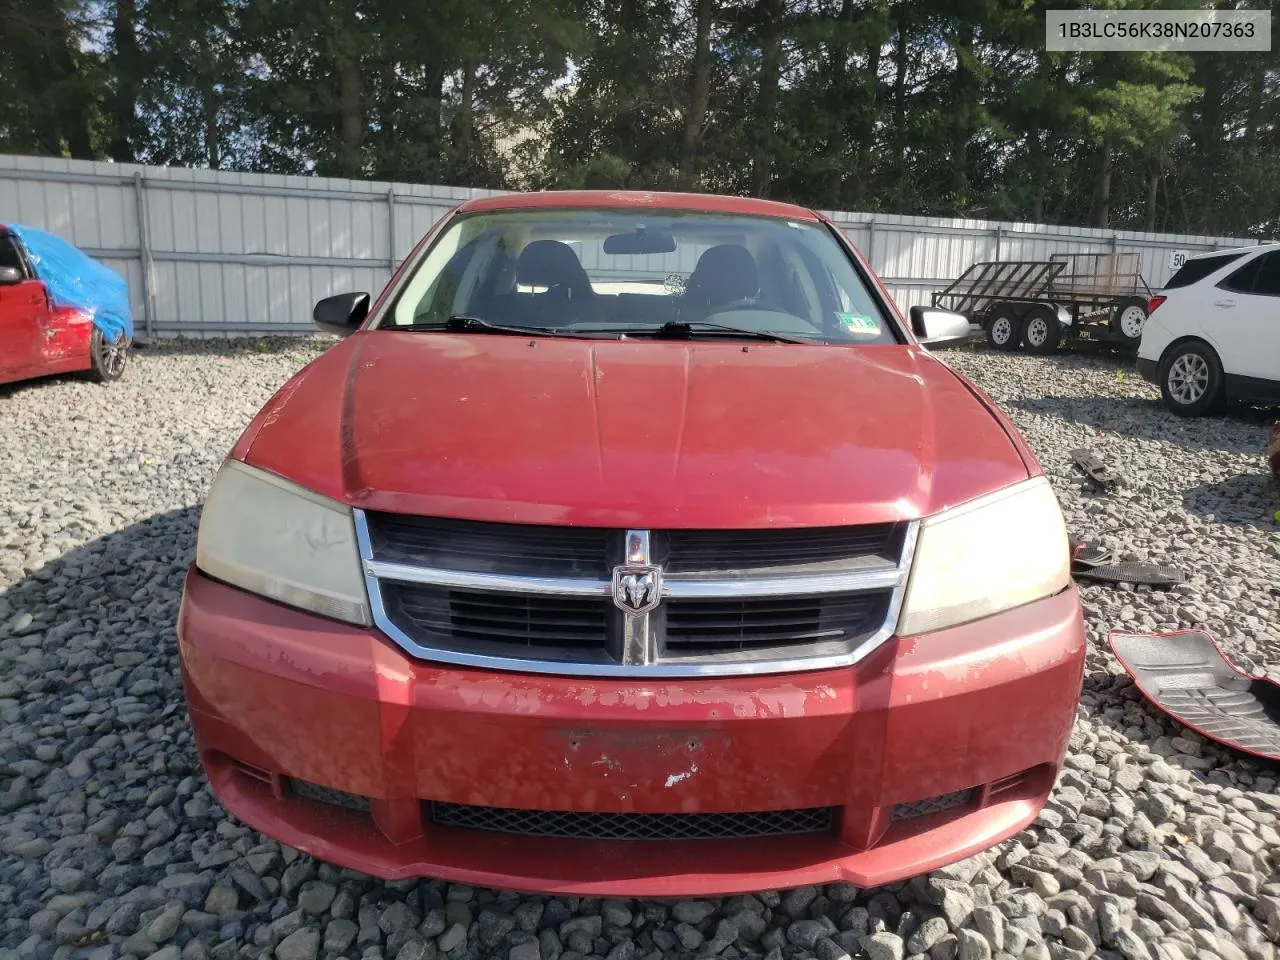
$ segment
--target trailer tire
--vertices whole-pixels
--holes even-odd
[[[1024,315],[1022,326],[1022,342],[1029,352],[1040,355],[1053,354],[1058,348],[1062,339],[1062,329],[1055,310],[1045,305],[1035,305]]]
[[[1128,346],[1137,347],[1141,340],[1142,330],[1148,315],[1148,304],[1145,299],[1138,297],[1128,297],[1116,302],[1112,309],[1110,324],[1111,332],[1125,342]]]
[[[993,306],[988,310],[983,324],[988,344],[994,349],[1007,352],[1017,350],[1022,338],[1022,322],[1016,310],[1009,304],[1000,303]]]

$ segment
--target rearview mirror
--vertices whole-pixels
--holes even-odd
[[[367,317],[370,304],[370,298],[367,292],[340,294],[319,300],[313,309],[313,320],[317,328],[323,332],[345,337],[356,331]]]
[[[676,240],[671,232],[648,230],[640,226],[633,232],[609,236],[604,242],[603,249],[606,254],[615,255],[637,255],[670,253],[676,251]]]
[[[11,285],[19,283],[24,279],[22,271],[16,267],[8,266],[0,266],[0,285]]]
[[[929,307],[913,306],[909,311],[912,331],[921,344],[931,349],[946,346],[952,346],[969,340],[974,335],[968,318],[960,314]]]

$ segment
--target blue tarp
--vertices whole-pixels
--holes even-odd
[[[122,334],[132,340],[134,328],[126,281],[117,273],[59,237],[36,228],[7,224],[9,230],[23,242],[38,278],[44,282],[54,305],[77,308],[86,312],[108,340],[113,342]]]

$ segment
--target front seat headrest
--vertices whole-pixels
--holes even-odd
[[[573,249],[563,242],[554,240],[534,240],[522,250],[516,265],[516,283],[522,286],[553,288],[561,287],[576,295],[591,292],[590,282],[586,273]]]
[[[754,297],[759,289],[759,274],[757,265],[751,253],[744,246],[733,244],[724,244],[710,247],[701,255],[688,283],[689,290],[712,306]]]

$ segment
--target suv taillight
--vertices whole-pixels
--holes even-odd
[[[1156,309],[1166,301],[1167,297],[1162,295],[1156,295],[1149,300],[1148,307],[1148,315],[1154,313]]]

